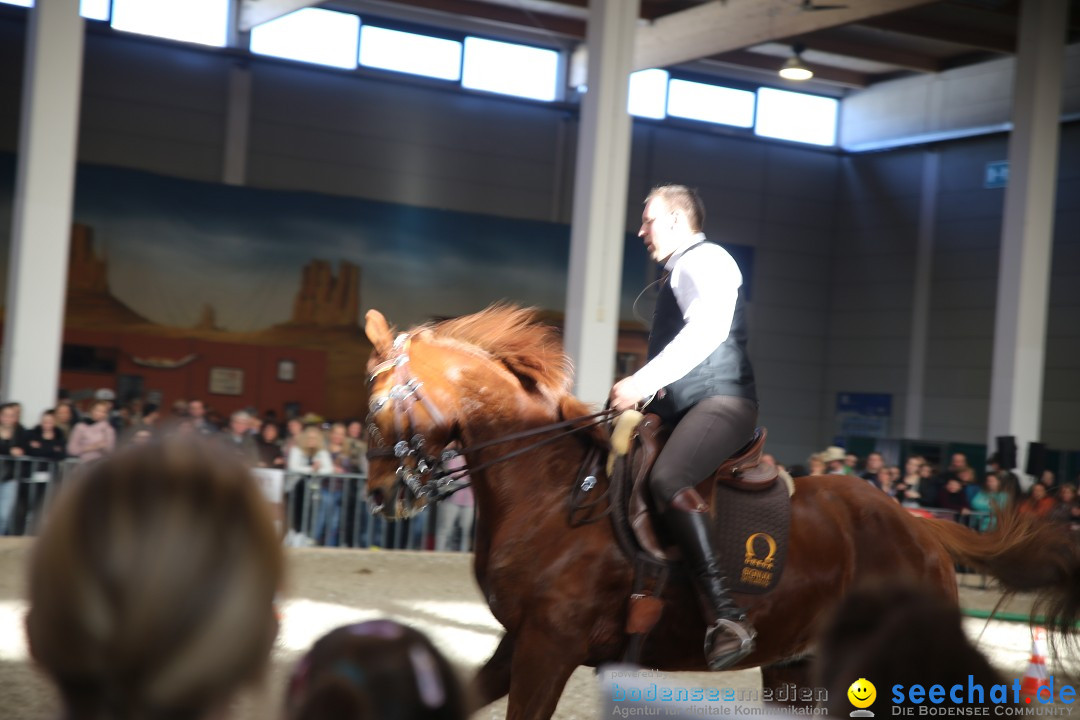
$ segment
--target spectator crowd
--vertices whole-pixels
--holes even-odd
[[[32,483],[19,482],[47,469],[55,481],[59,464],[83,464],[109,456],[122,447],[164,438],[196,436],[218,445],[250,468],[281,471],[287,509],[280,518],[288,545],[349,545],[467,551],[471,546],[474,511],[471,488],[457,492],[442,519],[436,511],[426,512],[399,528],[368,516],[366,505],[367,446],[364,425],[357,417],[332,422],[312,413],[281,421],[273,410],[260,414],[253,407],[224,416],[198,399],[178,400],[166,409],[138,398],[119,406],[113,391],[104,387],[78,405],[65,396],[40,416],[38,425],[27,430],[19,402],[0,404],[0,535],[27,533],[45,498],[42,493],[31,492]]]
[[[1080,509],[1076,483],[1059,483],[1053,470],[1045,470],[1027,486],[1015,472],[1002,467],[998,456],[992,454],[982,472],[970,466],[966,454],[958,452],[951,455],[947,466],[940,467],[921,455],[914,454],[905,458],[902,465],[887,464],[882,452],[871,452],[862,458],[837,446],[832,446],[810,456],[806,465],[780,466],[793,476],[845,475],[872,485],[905,507],[951,516],[980,531],[993,530],[995,513],[999,510],[1027,513],[1065,524],[1072,530],[1080,530]],[[775,459],[767,456],[768,461],[776,463]]]
[[[166,408],[139,399],[117,406],[113,390],[101,389],[78,405],[66,397],[42,414],[37,425],[27,429],[19,402],[0,403],[0,535],[27,533],[45,498],[24,482],[46,465],[55,469],[57,463],[82,464],[108,456],[121,447],[173,436],[198,436],[218,445],[250,467],[282,471],[287,509],[280,520],[288,545],[348,545],[444,550],[470,550],[476,511],[471,488],[461,490],[439,506],[404,523],[389,525],[366,513],[367,447],[364,424],[355,417],[332,422],[312,413],[282,421],[273,410],[260,414],[253,407],[224,416],[198,399],[178,400]],[[868,483],[906,507],[950,515],[981,531],[992,530],[997,508],[1033,514],[1080,530],[1080,504],[1075,483],[1057,483],[1054,472],[1047,470],[1028,488],[993,455],[982,472],[970,466],[964,453],[952,453],[947,466],[941,468],[922,455],[909,455],[901,465],[888,464],[880,451],[860,457],[835,445],[808,457],[806,465],[780,466],[793,477],[842,474]]]

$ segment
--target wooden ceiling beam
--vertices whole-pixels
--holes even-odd
[[[1016,50],[1016,36],[949,25],[944,23],[902,16],[888,16],[868,19],[857,24],[891,32],[960,45],[1001,54],[1014,54]]]
[[[858,22],[884,14],[893,13],[928,4],[935,0],[862,0],[851,2],[845,8],[807,13],[790,0],[726,0],[712,2],[658,18],[648,25],[638,28],[635,48],[634,69],[659,68],[824,29]]]
[[[640,17],[646,20],[652,21],[663,16],[689,9],[713,0],[642,0],[640,8]]]
[[[786,39],[782,42],[793,44],[798,43],[805,45],[808,50],[814,50],[841,56],[861,59],[895,66],[899,68],[925,73],[938,73],[944,68],[942,62],[936,58],[901,49],[861,42],[833,36],[826,31]]]
[[[588,0],[477,0],[478,2],[520,10],[533,14],[582,20],[588,20]]]
[[[946,0],[945,5],[968,11],[972,11],[979,14],[1006,17],[1015,20],[1019,18],[1019,0],[1014,0],[994,6],[988,5],[981,0]]]
[[[548,14],[526,9],[518,3],[506,5],[488,0],[395,0],[395,4],[492,21],[542,30],[577,39],[584,39],[587,22],[560,15]]]

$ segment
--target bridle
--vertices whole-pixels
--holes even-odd
[[[601,425],[618,413],[612,409],[548,424],[455,450],[443,449],[436,458],[430,452],[431,444],[419,428],[414,416],[417,403],[423,407],[436,428],[446,425],[446,416],[424,390],[424,383],[412,372],[409,353],[412,334],[401,334],[393,342],[390,358],[375,367],[368,378],[369,389],[384,373],[393,373],[393,383],[386,393],[371,397],[366,422],[369,439],[368,459],[396,457],[399,461],[390,498],[399,502],[407,518],[419,512],[416,501],[438,502],[468,485],[467,476],[565,437]],[[464,456],[492,446],[551,432],[556,430],[563,430],[554,435],[475,466],[446,467],[449,461],[459,455]],[[374,419],[389,405],[393,411],[395,437],[391,445],[382,434]],[[460,439],[448,431],[446,444]],[[373,513],[383,510],[381,504],[373,508]]]
[[[417,431],[414,411],[417,401],[421,404],[436,427],[445,424],[445,416],[423,390],[423,383],[411,373],[409,350],[411,335],[401,334],[394,340],[391,357],[374,368],[368,379],[369,389],[383,373],[393,372],[393,383],[386,394],[371,397],[366,422],[369,439],[368,459],[395,457],[399,459],[394,488],[390,494],[391,498],[401,500],[407,517],[416,513],[416,501],[422,498],[438,500],[461,488],[465,484],[449,489],[456,476],[460,477],[462,468],[448,472],[444,464],[459,453],[446,450],[437,459],[428,453],[429,443],[422,433]],[[374,418],[389,404],[393,410],[395,438],[392,446],[388,446]],[[379,512],[383,506],[378,504],[371,512]],[[406,439],[410,430],[415,431],[411,438]]]

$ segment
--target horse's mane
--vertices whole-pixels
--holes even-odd
[[[429,332],[436,338],[461,342],[478,348],[502,363],[520,380],[527,391],[548,394],[554,399],[561,399],[569,394],[571,386],[572,364],[564,352],[558,330],[538,321],[535,309],[497,303],[480,312],[441,322],[430,327]]]

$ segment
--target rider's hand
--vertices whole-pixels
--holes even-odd
[[[612,408],[622,411],[635,408],[642,402],[644,395],[638,388],[632,376],[617,382],[613,387],[610,394],[610,404]]]

